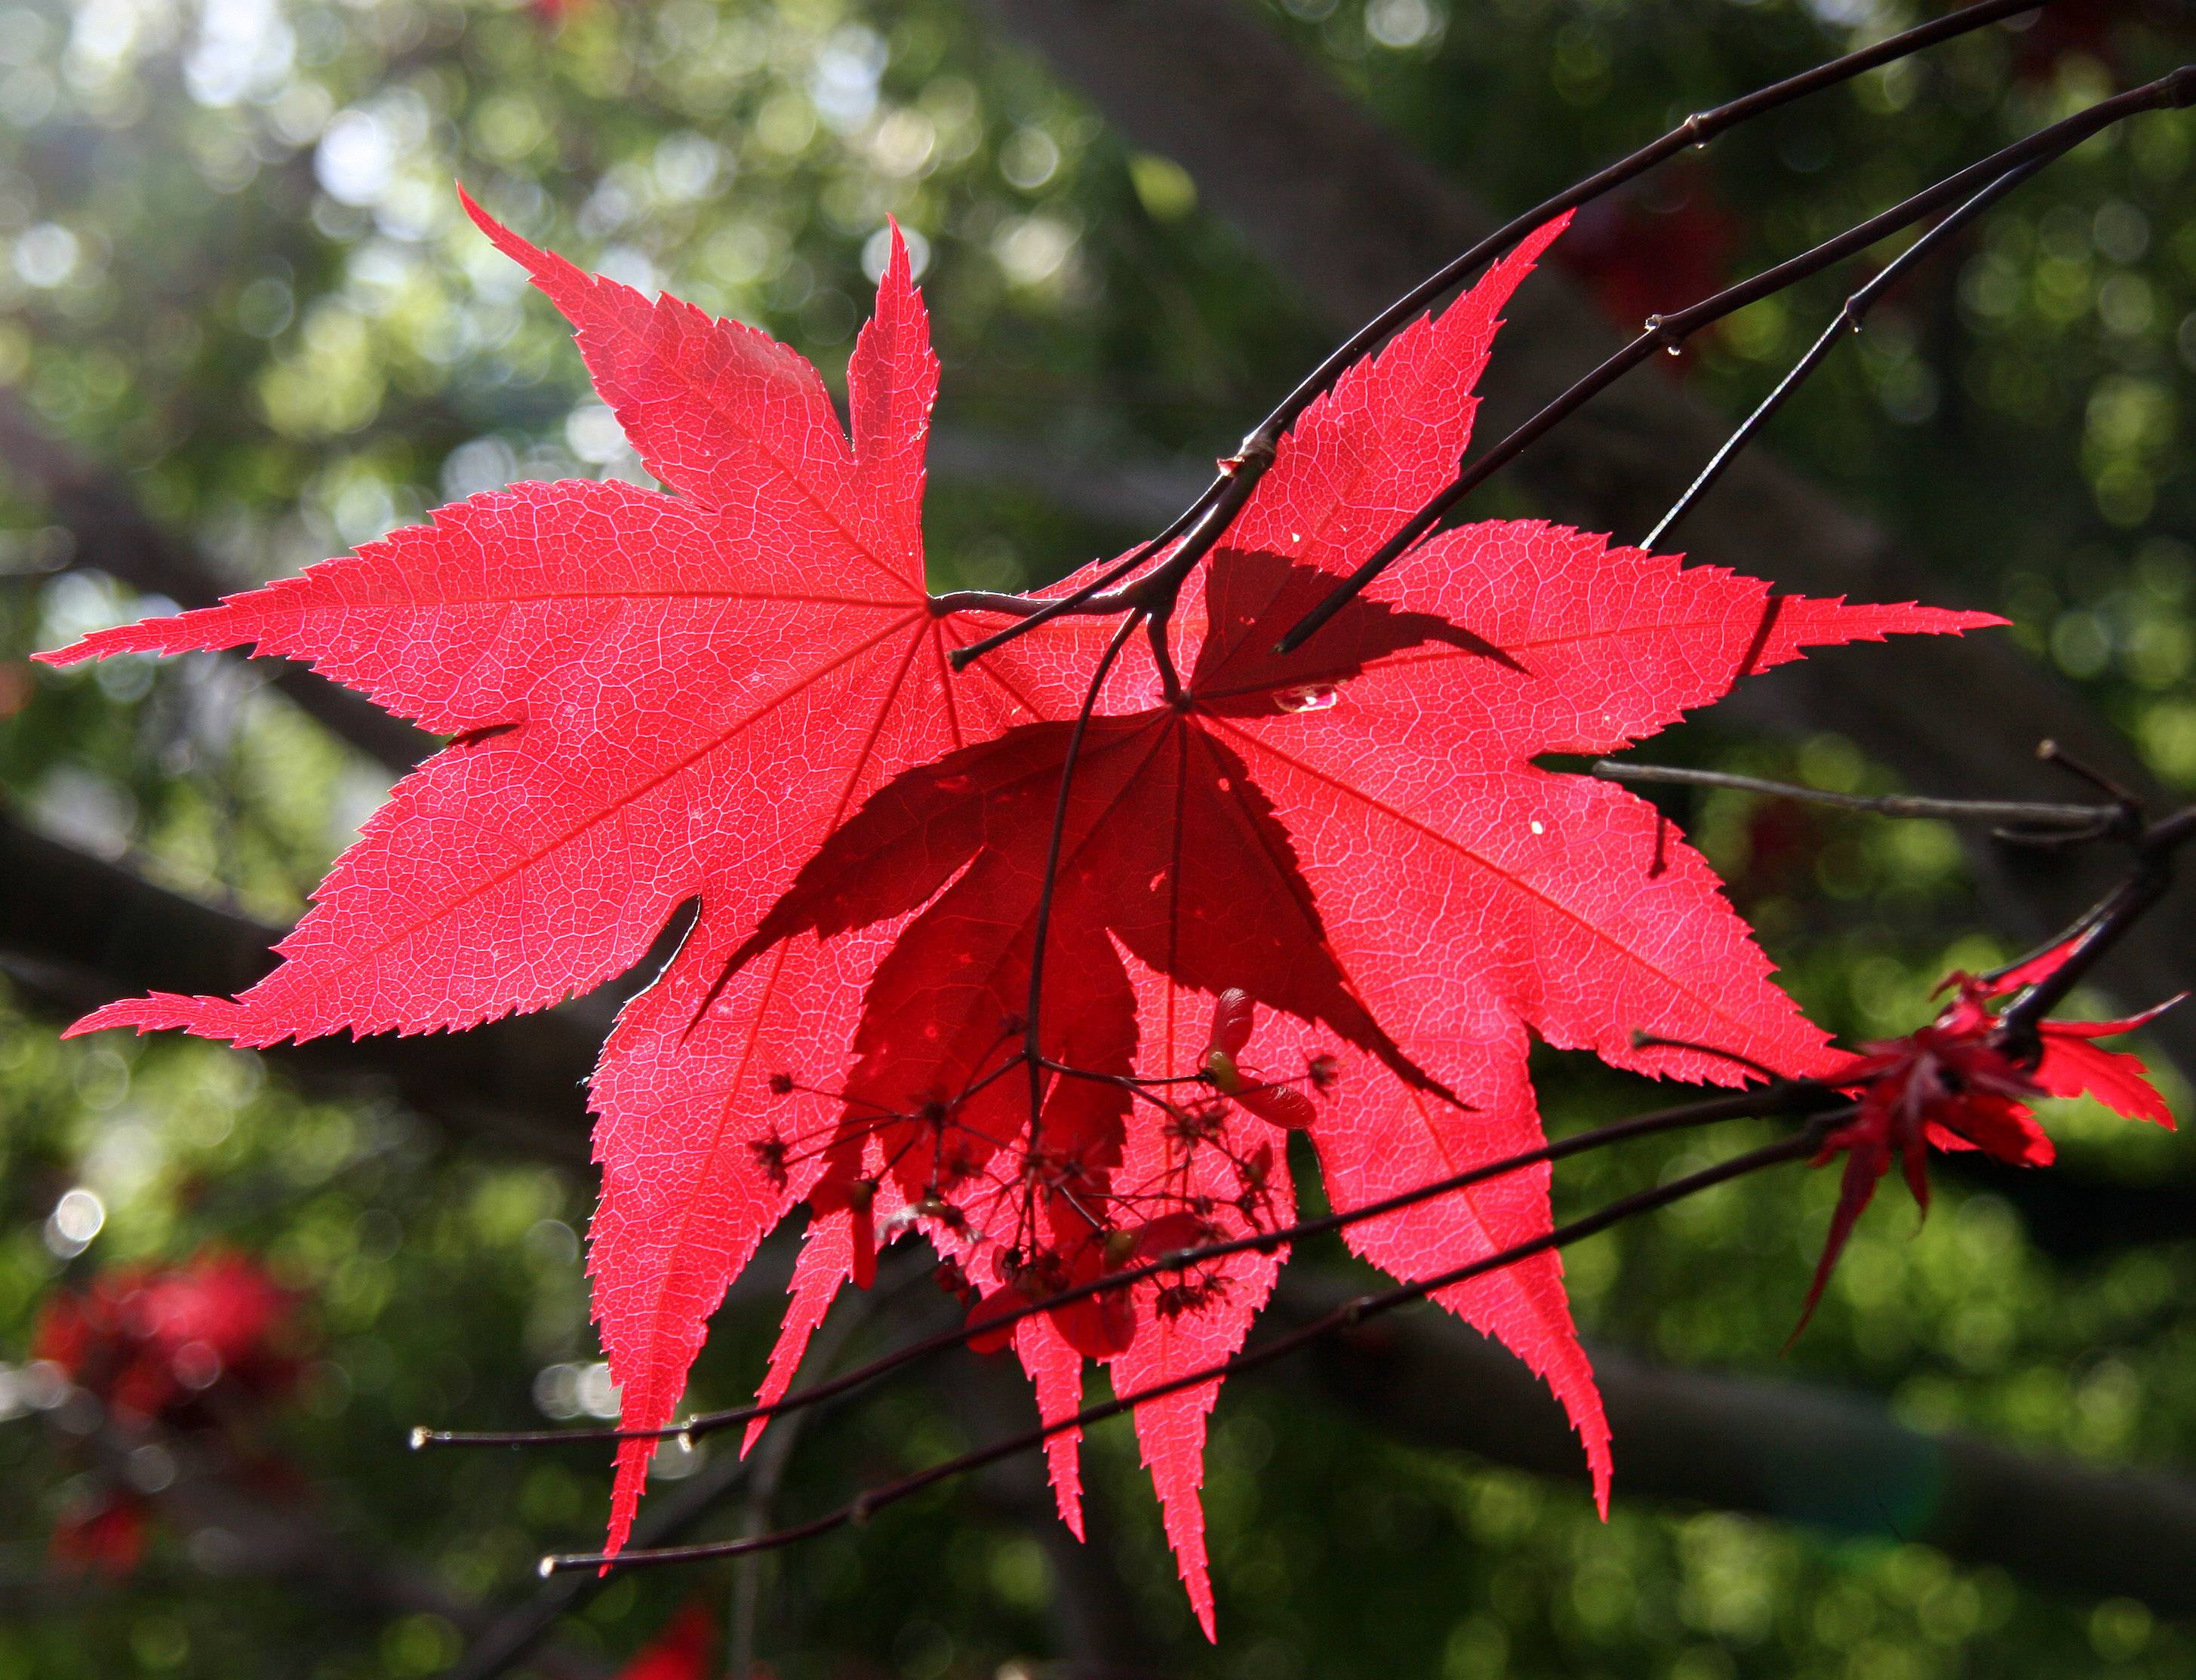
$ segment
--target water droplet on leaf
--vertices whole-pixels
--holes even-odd
[[[1330,684],[1309,684],[1281,690],[1275,695],[1275,702],[1282,711],[1292,713],[1308,713],[1329,709],[1336,704],[1338,697],[1337,687]]]

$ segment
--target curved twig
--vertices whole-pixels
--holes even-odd
[[[2185,66],[2150,83],[2105,100],[1991,154],[1835,237],[1679,312],[1650,317],[1644,332],[1554,399],[1465,468],[1280,639],[1275,652],[1292,653],[1429,533],[1455,504],[1595,396],[1660,351],[1672,351],[1709,325],[1848,257],[2028,165],[2054,160],[2107,127],[2143,112],[2185,107],[2196,98],[2196,66]]]
[[[1737,1118],[1762,1117],[1843,1101],[1813,1082],[1798,1081],[1733,1093],[1614,1122],[1364,1204],[1256,1234],[1182,1250],[1002,1312],[975,1330],[962,1325],[910,1344],[868,1365],[768,1403],[707,1413],[658,1429],[627,1431],[612,1428],[498,1433],[414,1429],[413,1447],[561,1445],[706,1435],[826,1401],[914,1362],[1059,1307],[1241,1253],[1263,1252],[1400,1211],[1520,1171],[1634,1139]]]
[[[1014,614],[1020,621],[949,655],[955,669],[1055,618],[1069,613],[1117,611],[1130,602],[1099,603],[1101,595],[1181,537],[1155,586],[1168,597],[1193,565],[1219,541],[1274,459],[1286,430],[1352,366],[1407,323],[1549,220],[1618,189],[1676,155],[1787,104],[1986,26],[2041,8],[2032,0],[1983,0],[1688,118],[1653,141],[1511,218],[1391,303],[1341,343],[1251,430],[1212,481],[1164,532],[1073,595],[1053,599],[970,592],[936,598],[933,611],[976,609]]]
[[[1604,1231],[1625,1219],[1658,1209],[1722,1183],[1810,1155],[1841,1117],[1836,1111],[1817,1117],[1799,1133],[1703,1169],[1627,1196],[1532,1239],[1426,1279],[1355,1297],[1303,1326],[1217,1364],[1144,1387],[864,1492],[848,1504],[810,1521],[754,1538],[659,1549],[628,1550],[613,1557],[599,1553],[549,1555],[540,1561],[543,1576],[581,1569],[618,1569],[694,1562],[774,1550],[867,1521],[875,1512],[940,1482],[1041,1446],[1055,1435],[1090,1426],[1153,1401],[1271,1363],[1325,1336],[1542,1253],[1557,1250]]]
[[[1678,785],[1742,791],[1846,810],[1899,817],[1991,823],[2022,823],[2085,831],[2117,818],[2117,807],[2034,801],[1969,800],[1897,794],[1866,795],[1835,792],[1730,772],[1601,759],[1591,767],[1592,776],[1621,782]]]

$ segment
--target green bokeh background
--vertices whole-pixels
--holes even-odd
[[[592,0],[556,23],[524,7],[419,0],[87,0],[0,8],[0,385],[240,583],[277,575],[511,478],[639,474],[555,315],[459,215],[451,182],[580,263],[766,327],[841,380],[892,213],[916,239],[945,372],[928,528],[935,587],[1035,582],[1133,538],[1326,347],[1327,333],[1166,159],[1136,153],[1046,68],[951,0]],[[54,1573],[45,1537],[99,1471],[22,1360],[40,1297],[121,1261],[242,1246],[305,1296],[314,1356],[298,1394],[250,1424],[331,1532],[463,1606],[523,1601],[540,1552],[595,1533],[608,1479],[587,1456],[408,1457],[402,1433],[419,1420],[522,1426],[600,1390],[578,1256],[592,1186],[379,1104],[314,1101],[254,1057],[186,1042],[56,1041],[57,1020],[0,998],[0,1676],[428,1676],[459,1657],[457,1618],[390,1610],[334,1583],[255,1579],[163,1527],[128,1579]],[[1157,1672],[1277,1680],[1347,1676],[1939,1677],[2187,1674],[2196,1639],[2130,1601],[2083,1602],[1904,1543],[1888,1508],[1849,1534],[1627,1499],[1604,1525],[1578,1487],[1402,1445],[1284,1386],[1238,1383],[1220,1406],[1206,1489],[1222,1637],[1196,1636],[1124,1429],[1100,1429],[1089,1453],[1129,1648]],[[1769,446],[1881,521],[2118,723],[2166,784],[2196,789],[2196,480],[2187,449],[2196,354],[2195,118],[2153,116],[2082,147],[1906,286],[1769,430]],[[2196,1250],[2066,1237],[2003,1197],[1947,1181],[1926,1225],[1893,1194],[1865,1221],[1806,1339],[1779,1362],[1834,1187],[1794,1173],[1722,1190],[1572,1253],[1573,1300],[1590,1335],[1675,1364],[1757,1371],[1880,1396],[1900,1419],[2103,1464],[2173,1470],[2196,1456]],[[19,818],[193,896],[286,921],[388,782],[233,661],[34,671],[26,655],[146,610],[20,476],[0,473],[0,776]],[[1586,0],[1289,0],[1266,15],[1436,163],[1505,211],[1529,203],[1692,110],[1912,20],[1873,0],[1620,4]],[[1659,307],[1759,267],[2186,52],[2168,14],[2069,0],[2049,22],[1963,41],[1732,136],[1627,197],[1587,254],[1613,308]],[[755,1648],[780,1677],[1034,1675],[1063,1649],[1060,1566],[1043,1515],[977,1488],[938,1494],[773,1561],[760,1572]],[[2008,954],[1945,829],[1784,813],[1726,795],[1674,802],[1817,1019],[1854,1039],[1910,1029],[1939,974]],[[984,1435],[958,1367],[883,1391],[801,1439],[777,1508],[792,1517]],[[1740,315],[1671,371],[1735,415],[1769,388],[1835,305],[1829,279]],[[559,1646],[611,1671],[688,1599],[732,1600],[723,1566],[620,1581],[558,1628]],[[2063,1104],[2049,1116],[2074,1178],[2187,1193],[2196,1173],[2181,1140]],[[1669,743],[1685,758],[1848,789],[1893,785],[1840,737],[1754,738],[1702,720]],[[750,1296],[726,1308],[693,1392],[721,1406],[750,1392],[777,1313]],[[1558,1204],[1580,1209],[1707,1158],[1682,1141],[1564,1165]],[[1542,1093],[1557,1129],[1641,1106],[1646,1087],[1548,1055]],[[49,1221],[72,1186],[100,1197],[106,1224],[80,1253]]]

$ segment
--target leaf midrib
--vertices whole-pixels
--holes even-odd
[[[353,972],[556,852],[597,825],[630,807],[717,751],[832,672],[856,660],[889,638],[897,631],[921,621],[921,613],[910,613],[845,652],[803,675],[740,716],[737,721],[674,763],[590,812],[585,818],[524,855],[498,869],[362,950],[350,955],[325,971],[328,978]]]

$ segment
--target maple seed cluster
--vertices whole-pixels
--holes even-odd
[[[759,1169],[781,1190],[804,1161],[865,1162],[852,1176],[828,1167],[809,1197],[815,1212],[851,1214],[853,1280],[863,1288],[875,1282],[877,1250],[908,1232],[926,1231],[941,1251],[935,1281],[968,1308],[975,1350],[995,1353],[1013,1342],[1017,1320],[980,1328],[1015,1311],[1199,1246],[1281,1229],[1290,1215],[1275,1199],[1274,1138],[1244,1139],[1232,1120],[1236,1109],[1284,1130],[1309,1130],[1320,1116],[1311,1094],[1331,1097],[1341,1077],[1333,1054],[1311,1054],[1297,1080],[1265,1079],[1243,1062],[1257,1013],[1248,992],[1231,987],[1216,1000],[1208,1042],[1193,1072],[1123,1077],[1055,1064],[1048,1070],[1060,1079],[1126,1086],[1161,1112],[1166,1159],[1159,1171],[1132,1186],[1118,1181],[1113,1150],[1092,1152],[990,1136],[965,1113],[974,1092],[1023,1064],[1021,1054],[1008,1054],[952,1097],[933,1097],[911,1111],[870,1112],[842,1093],[808,1088],[784,1071],[766,1081],[772,1096],[823,1095],[847,1111],[825,1136],[771,1134],[748,1145]],[[1052,1308],[1046,1315],[1073,1348],[1091,1358],[1108,1358],[1133,1345],[1137,1317],[1124,1290],[1100,1291]],[[1150,1288],[1152,1315],[1171,1321],[1224,1299],[1230,1280],[1216,1268],[1192,1260]],[[899,1168],[919,1153],[929,1168],[917,1193],[886,1210]],[[1232,1194],[1214,1194],[1199,1154],[1222,1161]],[[1011,1013],[1001,1021],[1001,1048],[1020,1039],[1026,1021]]]

